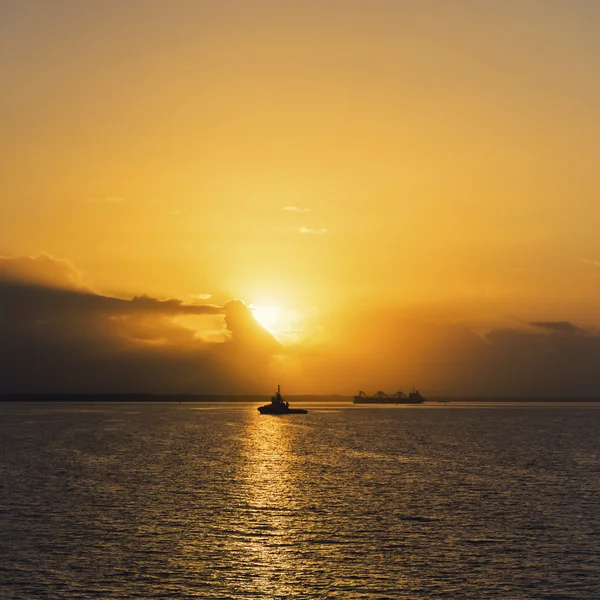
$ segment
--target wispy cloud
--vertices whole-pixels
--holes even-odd
[[[302,226],[298,231],[302,234],[306,234],[321,235],[326,234],[328,230],[325,228],[317,229],[313,229]]]
[[[533,327],[545,329],[552,332],[566,334],[577,334],[586,333],[586,330],[576,326],[570,322],[566,321],[537,321],[528,323]]]
[[[196,299],[204,300],[209,299],[212,297],[212,294],[206,293],[199,293],[197,294],[193,294],[189,297]]]
[[[126,198],[119,196],[108,196],[104,197],[93,197],[83,200],[87,203],[99,203],[114,204],[124,202]]]
[[[283,211],[299,213],[300,214],[304,214],[310,212],[311,208],[304,208],[296,206],[292,206],[290,205],[291,206],[286,206],[282,207]]]
[[[600,261],[598,260],[591,259],[585,258],[581,258],[580,261],[584,263],[594,265],[592,266],[600,267]]]

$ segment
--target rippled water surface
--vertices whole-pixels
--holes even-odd
[[[260,416],[255,405],[150,404],[2,404],[0,410],[0,599],[64,598],[409,598],[600,599],[600,408],[592,406],[396,407],[309,406],[309,415]]]

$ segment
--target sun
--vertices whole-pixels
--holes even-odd
[[[274,334],[280,321],[281,311],[278,306],[264,305],[259,306],[251,305],[250,307],[253,313],[254,318],[258,321],[260,325],[272,333]]]

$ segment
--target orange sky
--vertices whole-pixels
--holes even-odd
[[[44,265],[62,286],[66,279],[49,266],[53,260],[68,260],[89,291],[125,299],[141,295],[223,306],[234,297],[256,306],[277,306],[280,321],[272,327],[285,347],[261,375],[268,381],[238,379],[253,390],[269,390],[284,376],[292,392],[352,393],[356,387],[430,388],[431,393],[493,393],[495,383],[485,385],[471,354],[454,364],[448,356],[461,355],[472,334],[488,351],[499,338],[485,335],[494,330],[509,330],[540,339],[560,335],[595,338],[600,290],[600,174],[600,67],[600,5],[590,0],[512,0],[477,2],[356,0],[320,2],[226,1],[48,2],[25,0],[0,7],[1,137],[0,256],[15,257],[50,255]],[[521,374],[504,393],[535,393],[582,381],[585,394],[596,389],[592,375],[575,371],[568,360],[560,371],[570,374],[565,381],[542,383],[556,368],[547,363],[538,376]],[[206,344],[224,343],[222,317],[169,316],[169,327],[184,328]],[[182,349],[174,342],[164,361],[164,389],[177,375],[165,365]],[[212,387],[191,376],[186,389],[198,391]],[[468,341],[444,342],[461,328]],[[570,322],[580,329],[561,330],[556,323]],[[501,364],[491,368],[501,383]],[[130,386],[126,376],[112,387]]]

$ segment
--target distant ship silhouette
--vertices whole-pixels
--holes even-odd
[[[414,389],[408,396],[402,392],[399,391],[392,395],[389,395],[381,391],[378,392],[371,396],[367,395],[363,391],[359,391],[358,395],[354,396],[354,404],[421,404],[425,401],[424,397],[420,395],[419,391]]]
[[[304,409],[293,409],[289,407],[289,403],[284,400],[280,393],[280,385],[278,385],[277,391],[275,396],[271,398],[271,403],[257,408],[261,414],[271,414],[275,415],[292,414],[306,414],[309,412]]]

